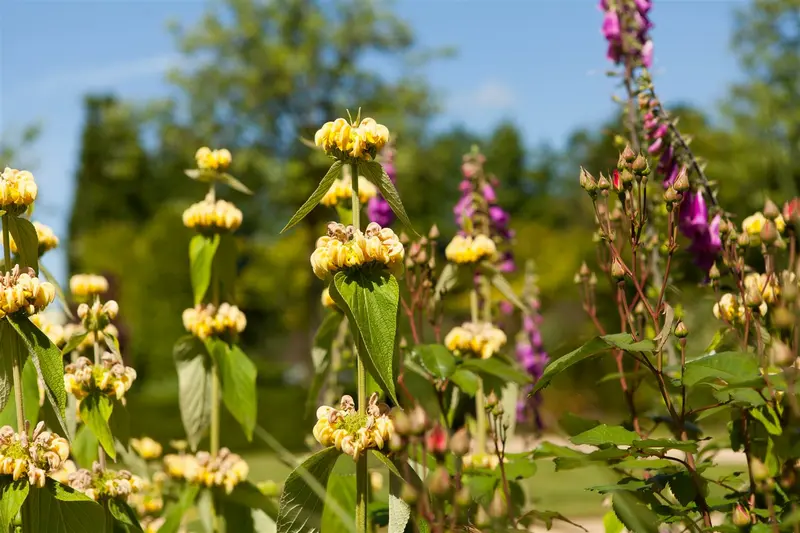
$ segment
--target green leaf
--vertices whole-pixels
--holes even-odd
[[[503,295],[503,297],[513,304],[517,308],[525,313],[529,312],[528,308],[517,295],[503,274],[492,265],[488,263],[484,263],[480,268],[485,271],[486,276],[490,279],[491,284]]]
[[[638,440],[632,443],[632,446],[640,450],[645,450],[654,448],[663,449],[673,449],[691,452],[697,452],[697,443],[693,441],[679,441],[672,439],[665,439],[648,439]]]
[[[456,369],[455,358],[451,352],[444,346],[440,344],[434,344],[432,345],[422,345],[415,348],[425,369],[437,379],[448,379]]]
[[[603,522],[605,533],[621,533],[625,526],[619,519],[613,510],[606,513],[603,518]]]
[[[24,269],[28,267],[33,268],[38,276],[39,266],[39,245],[36,230],[32,223],[26,219],[13,216],[8,216],[3,218],[8,222],[10,233],[14,240],[17,248],[17,256],[20,268]]]
[[[246,533],[255,533],[255,524],[252,512],[249,508],[239,504],[232,500],[223,500],[219,503],[220,513],[225,520],[225,532]]]
[[[67,355],[76,349],[84,340],[88,335],[88,331],[84,330],[73,335],[69,338],[65,346],[61,351],[62,355]]]
[[[532,510],[524,514],[521,518],[521,520],[526,520],[531,522],[538,521],[542,522],[548,531],[552,528],[554,520],[558,520],[572,525],[585,531],[589,531],[582,526],[570,520],[560,513],[558,512],[552,511]],[[621,533],[620,531],[612,533]]]
[[[321,533],[321,519],[324,501],[309,485],[305,477],[309,476],[325,487],[338,458],[341,454],[336,448],[330,447],[311,456],[291,473],[286,480],[280,502],[280,509],[277,524],[277,533]]]
[[[692,474],[686,471],[675,474],[669,477],[668,482],[670,490],[680,504],[685,507],[691,504],[697,496],[697,492],[694,480],[692,478]]]
[[[384,270],[377,268],[362,268],[346,272],[342,271],[336,273],[330,287],[331,296],[347,314],[354,335],[359,341],[359,356],[373,377],[393,401],[397,403],[395,388],[398,370],[395,358],[398,308],[399,304],[399,288],[396,278]]]
[[[298,223],[314,209],[320,201],[330,189],[336,179],[339,178],[342,172],[343,163],[337,159],[331,166],[313,193],[293,216],[281,231],[281,234]]]
[[[12,398],[13,384],[13,361],[15,357],[24,362],[28,352],[27,347],[13,327],[6,320],[0,320],[0,347],[2,350],[3,357],[0,357],[0,411],[4,412],[8,411],[8,401]],[[12,427],[16,426],[16,418],[14,413],[11,419],[12,421]]]
[[[64,366],[61,352],[44,333],[37,328],[27,317],[17,317],[7,316],[7,320],[23,339],[32,357],[38,373],[44,381],[47,396],[53,406],[62,428],[66,434],[66,425],[63,419],[66,403],[66,391],[64,383]]]
[[[195,235],[190,242],[189,251],[191,284],[192,284],[195,305],[202,302],[209,287],[212,275],[212,266],[214,261],[214,257],[220,241],[219,235],[209,237],[202,235]]]
[[[505,382],[509,381],[521,384],[526,384],[531,382],[530,376],[526,373],[503,361],[497,357],[493,357],[488,359],[466,359],[461,367],[482,374],[486,374],[496,377]]]
[[[417,404],[421,406],[432,419],[437,419],[441,414],[441,410],[438,395],[433,384],[427,376],[424,370],[419,367],[409,360],[405,365],[403,378],[405,389],[408,393],[401,396],[402,401],[401,405],[405,408],[410,408]]]
[[[657,515],[646,506],[634,495],[629,492],[621,491],[613,494],[612,501],[612,508],[619,519],[631,533],[658,533],[658,526],[660,521]]]
[[[112,412],[109,421],[109,425],[112,434],[126,450],[128,448],[130,437],[130,422],[129,413],[125,405],[120,401],[115,399],[111,399],[112,405]]]
[[[32,360],[26,361],[21,375],[23,394],[23,408],[26,420],[30,421],[34,428],[38,420],[39,412],[39,395],[38,378],[36,370]],[[16,401],[14,395],[11,395],[7,404],[0,414],[0,427],[7,425],[15,427],[17,423],[16,418]]]
[[[111,399],[105,394],[95,391],[82,400],[80,404],[80,414],[83,421],[91,430],[97,438],[100,444],[106,452],[112,459],[116,459],[116,450],[114,446],[114,439],[109,424],[109,419],[112,413],[113,407]]]
[[[609,426],[605,424],[601,424],[590,429],[571,438],[570,440],[573,444],[580,445],[592,445],[596,446],[607,445],[612,445],[616,446],[625,445],[629,446],[639,438],[637,433],[626,429],[620,426]]]
[[[355,521],[348,515],[346,522],[334,512],[330,502],[336,502],[340,508],[350,510],[356,508],[356,479],[354,462],[347,457],[341,456],[327,482],[326,504],[323,510],[322,519],[322,533],[338,533],[355,529]]]
[[[79,466],[85,468],[91,468],[93,462],[98,459],[98,441],[95,435],[86,425],[82,425],[78,429],[72,442],[71,451],[74,458]]]
[[[257,370],[255,365],[241,349],[236,345],[229,346],[217,338],[208,349],[218,364],[223,401],[229,411],[241,426],[248,440],[251,441],[256,421],[257,401],[256,382]]]
[[[646,351],[654,346],[652,342],[646,340],[635,344],[630,334],[615,334],[602,337],[596,337],[572,352],[555,360],[546,367],[542,375],[536,382],[530,394],[534,394],[549,385],[553,378],[565,370],[578,363],[607,351],[611,347],[616,347],[626,351]]]
[[[227,173],[222,172],[218,174],[219,180],[233,189],[239,192],[249,195],[253,194],[252,190],[251,190],[235,177]]]
[[[255,485],[249,482],[243,482],[236,485],[230,494],[224,491],[219,491],[219,498],[222,500],[229,500],[252,509],[256,509],[264,511],[269,516],[277,516],[277,510],[275,504],[272,499],[259,490]]]
[[[359,173],[365,177],[371,182],[378,187],[380,192],[402,224],[409,230],[413,237],[419,237],[419,235],[414,229],[406,213],[399,195],[394,185],[381,164],[374,161],[359,161],[358,166]]]
[[[749,413],[752,417],[762,423],[767,430],[772,435],[779,436],[783,434],[783,429],[781,425],[781,421],[777,414],[771,406],[767,406],[764,408],[758,408],[750,410]]]
[[[212,362],[205,345],[202,341],[195,337],[188,335],[178,340],[175,345],[173,351],[179,382],[179,403],[182,422],[192,449],[196,450],[210,424],[211,412]]]
[[[583,418],[566,411],[559,421],[559,426],[570,436],[575,436],[596,427],[600,425],[600,422]]]
[[[30,531],[53,533],[86,533],[98,530],[98,525],[104,523],[105,512],[101,506],[83,494],[67,486],[61,484],[48,478],[44,488],[31,487],[28,497],[25,502],[27,509],[27,516],[30,520]]]
[[[206,533],[215,533],[214,520],[215,511],[214,506],[214,499],[212,493],[209,489],[202,488],[195,502],[195,506],[197,511],[202,528]]]
[[[759,365],[755,354],[741,352],[722,352],[714,354],[706,355],[687,362],[685,369],[684,382],[687,386],[692,386],[703,381],[720,379],[728,382],[732,382],[748,380],[759,376]]]
[[[135,513],[128,504],[115,498],[107,499],[107,505],[109,511],[116,521],[127,526],[127,531],[136,531],[141,532],[142,530]]]
[[[471,396],[475,395],[480,385],[480,379],[478,375],[473,372],[462,367],[457,369],[450,378],[451,381],[457,385],[462,392]]]
[[[24,502],[28,495],[30,486],[27,479],[23,478],[14,482],[11,476],[0,476],[0,531],[5,532],[9,531],[10,526],[21,509]]]
[[[107,332],[103,332],[103,338],[108,349],[110,351],[113,353],[121,356],[121,353],[118,339],[111,333]]]
[[[186,485],[177,502],[166,509],[164,524],[158,529],[159,533],[177,533],[181,525],[182,519],[187,510],[191,508],[196,499],[200,489],[199,485]]]
[[[457,263],[446,263],[437,280],[432,300],[434,304],[440,301],[443,297],[446,294],[456,286],[459,278],[459,269]]]
[[[402,489],[404,485],[404,481],[399,477],[391,474],[389,482],[389,521],[387,533],[404,533],[411,517],[411,507],[401,498]]]

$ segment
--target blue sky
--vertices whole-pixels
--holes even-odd
[[[64,237],[73,193],[72,186],[81,130],[83,94],[93,91],[111,91],[130,100],[142,100],[170,93],[163,74],[181,61],[165,23],[173,19],[185,25],[197,20],[209,4],[193,0],[152,1],[140,0],[0,0],[0,132],[10,138],[25,125],[40,121],[44,133],[35,147],[13,165],[32,169],[41,188],[36,217]],[[437,128],[460,124],[479,131],[488,131],[501,120],[511,119],[521,127],[529,146],[545,141],[559,145],[575,127],[590,126],[609,116],[614,107],[610,97],[614,82],[603,74],[609,67],[600,30],[601,16],[594,0],[400,0],[396,11],[412,25],[423,47],[454,46],[458,55],[430,66],[427,73],[445,108],[436,122]],[[739,1],[655,0],[653,12],[655,51],[654,72],[659,93],[666,103],[690,102],[711,112],[739,73],[728,47],[735,9],[745,4]],[[63,280],[63,256],[55,253],[44,261]]]

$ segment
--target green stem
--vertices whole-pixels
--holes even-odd
[[[12,375],[15,398],[17,423],[18,432],[22,433],[26,431],[23,401],[23,393],[21,375],[21,367],[18,353],[14,349],[12,352]],[[12,267],[11,262],[9,216],[7,213],[2,216],[4,259],[4,264],[6,272],[10,272]]]
[[[356,528],[357,533],[368,533],[369,529],[368,510],[368,492],[369,484],[366,453],[358,459],[356,475],[357,487]],[[365,416],[367,408],[367,376],[363,362],[358,353],[357,345],[353,347],[357,357],[357,380],[358,412]],[[352,207],[352,225],[356,230],[360,230],[360,205],[358,185],[358,168],[357,163],[351,163]]]
[[[219,452],[220,446],[221,388],[218,365],[216,360],[212,356],[211,381],[211,401],[210,440],[210,454],[214,459]],[[218,310],[220,303],[220,290],[218,273],[212,262],[212,272],[211,283],[212,305]],[[212,502],[211,509],[212,531],[215,533],[221,531],[220,523],[215,505]],[[213,181],[209,188],[209,197],[213,202],[215,199],[215,187]]]
[[[479,378],[478,389],[476,393],[476,453],[478,455],[486,454],[486,442],[487,424],[483,381]],[[470,296],[471,321],[476,324],[479,320],[479,313],[478,294],[477,290],[473,285]]]
[[[102,352],[99,340],[100,331],[96,329],[94,331],[94,343],[93,347],[94,353],[94,363],[97,368],[102,364]],[[98,458],[101,469],[106,470],[106,454],[101,444],[98,444]],[[99,301],[99,296],[97,296],[95,301]]]

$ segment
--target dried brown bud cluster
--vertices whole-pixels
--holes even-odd
[[[61,469],[70,452],[68,441],[52,432],[44,430],[44,422],[39,422],[29,440],[27,434],[17,434],[11,426],[3,426],[0,430],[0,474],[12,476],[14,481],[27,477],[31,485],[42,488],[45,484],[47,475]]]
[[[246,480],[249,470],[247,463],[238,455],[232,452],[227,448],[221,448],[216,457],[212,457],[208,452],[200,451],[196,455],[184,454],[169,454],[164,457],[164,464],[167,474],[174,478],[183,479],[190,483],[202,485],[209,487],[216,486],[224,487],[227,493],[231,493],[236,485]]]
[[[223,303],[217,308],[211,304],[205,305],[199,304],[195,307],[184,310],[182,317],[185,329],[194,336],[204,340],[213,336],[235,335],[242,332],[247,324],[246,316],[237,306],[233,306],[227,303]]]
[[[118,355],[107,352],[102,357],[101,365],[94,365],[87,357],[79,357],[76,362],[66,366],[64,377],[65,387],[68,392],[74,395],[76,399],[81,400],[94,391],[100,391],[121,401],[136,379],[136,372],[133,368],[125,366]]]
[[[370,400],[366,415],[359,414],[356,410],[352,397],[346,395],[342,397],[339,409],[327,406],[321,406],[317,411],[318,420],[313,430],[313,434],[316,440],[325,447],[333,446],[357,460],[361,453],[368,449],[374,448],[380,450],[387,446],[394,432],[393,422],[389,415],[389,408],[384,404],[379,404],[377,394],[373,394]]]
[[[115,471],[104,469],[96,461],[92,466],[92,470],[80,469],[68,476],[68,482],[69,486],[96,501],[111,499],[118,499],[127,502],[130,495],[141,491],[143,483],[140,477],[132,475],[128,470]]]
[[[49,282],[40,281],[33,269],[29,268],[22,272],[19,265],[15,265],[12,270],[0,278],[0,290],[2,294],[2,300],[0,300],[0,319],[18,312],[22,312],[30,316],[43,310],[55,299],[55,287]]]

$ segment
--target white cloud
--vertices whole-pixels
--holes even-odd
[[[134,80],[163,74],[178,63],[181,58],[179,54],[173,52],[150,57],[138,58],[127,62],[73,69],[69,71],[59,72],[42,78],[33,82],[27,89],[40,95],[63,91],[67,88],[82,91],[101,88],[105,88]]]
[[[518,102],[517,96],[513,89],[508,85],[502,82],[495,80],[487,80],[472,90],[464,94],[456,96],[451,102],[451,110],[457,110],[504,111],[513,108]]]

